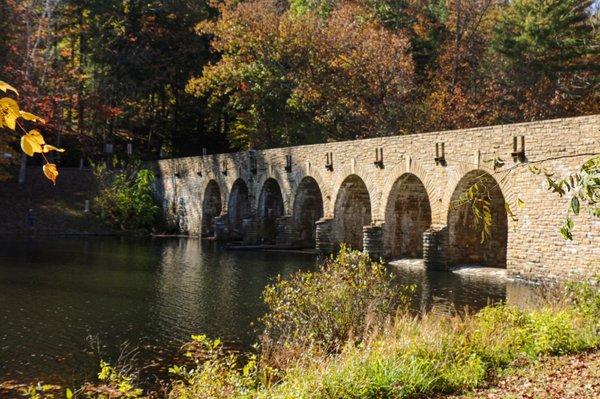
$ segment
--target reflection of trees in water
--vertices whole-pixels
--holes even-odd
[[[162,257],[158,271],[157,286],[156,320],[162,333],[175,335],[185,340],[193,333],[205,333],[212,336],[219,336],[229,340],[240,340],[247,344],[255,337],[252,325],[264,310],[261,298],[263,288],[279,274],[285,276],[299,269],[303,263],[297,254],[276,254],[265,252],[230,252],[219,250],[215,243],[183,238],[166,241],[163,247]],[[307,260],[307,267],[313,261]]]
[[[235,324],[231,314],[236,312],[236,297],[238,290],[239,271],[234,267],[228,267],[227,262],[220,253],[211,251],[199,240],[185,239],[180,239],[167,242],[163,247],[162,258],[158,272],[157,289],[157,302],[156,306],[157,318],[164,328],[173,331],[205,332],[210,334],[227,331],[228,325]],[[205,251],[210,251],[208,255]]]

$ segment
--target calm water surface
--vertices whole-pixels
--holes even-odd
[[[131,348],[138,348],[137,363],[148,367],[147,375],[165,373],[157,364],[168,365],[191,334],[204,333],[241,346],[250,345],[256,338],[258,328],[253,323],[265,311],[260,296],[263,288],[278,275],[286,276],[298,270],[315,269],[315,256],[297,253],[226,251],[213,244],[193,239],[127,239],[111,237],[71,238],[38,238],[0,239],[0,381],[11,379],[24,382],[41,380],[48,382],[69,384],[93,376],[97,371],[99,349],[102,359],[115,361],[124,342]],[[497,282],[465,279],[448,273],[424,273],[420,271],[400,271],[402,282],[418,285],[413,300],[415,309],[434,308],[479,308],[491,301],[505,300],[507,292],[518,292],[522,289]]]

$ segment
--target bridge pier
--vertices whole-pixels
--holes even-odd
[[[218,241],[225,241],[229,239],[228,219],[227,214],[223,214],[219,216],[213,218],[214,224],[214,239]]]
[[[276,231],[277,229],[276,238],[276,245],[281,246],[289,246],[293,244],[295,240],[294,237],[293,221],[292,217],[288,215],[284,215],[276,219]]]
[[[322,218],[315,223],[316,229],[316,243],[315,247],[319,255],[324,256],[334,253],[334,247],[332,234],[333,234],[333,218]]]
[[[439,225],[437,226],[433,226],[423,233],[423,256],[424,266],[426,270],[431,270],[442,271],[448,269],[447,262],[448,236],[448,228],[444,225]]]
[[[258,228],[255,216],[249,216],[242,219],[243,243],[245,245],[256,245],[258,240]]]
[[[377,260],[383,258],[384,254],[384,245],[383,241],[384,227],[384,223],[379,224],[373,224],[363,227],[363,252],[369,255],[372,259]]]

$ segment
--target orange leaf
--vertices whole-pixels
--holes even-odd
[[[14,100],[8,97],[0,98],[0,128],[5,127],[15,131],[17,118],[19,117],[19,108],[18,103]]]
[[[43,137],[39,131],[34,129],[25,135],[21,137],[21,147],[24,153],[25,153],[29,156],[33,156],[35,152],[36,153],[42,153],[45,142]]]
[[[3,81],[0,81],[0,90],[4,91],[2,92],[12,91],[16,94],[18,95],[18,91],[13,87],[7,83]]]
[[[65,150],[61,148],[58,148],[54,146],[46,144],[45,143],[42,147],[43,152],[46,153],[53,151],[62,152],[66,151]]]
[[[56,180],[59,173],[55,164],[48,163],[43,166],[43,171],[46,177],[54,183],[54,185],[56,184]]]
[[[46,122],[44,119],[31,113],[24,111],[20,111],[20,115],[19,116],[26,120],[32,121],[34,122],[38,122],[42,124],[45,124]]]

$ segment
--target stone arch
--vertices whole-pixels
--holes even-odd
[[[273,180],[279,188],[283,204],[283,214],[291,214],[290,205],[290,194],[291,190],[289,186],[289,182],[275,170],[275,171],[259,175],[252,187],[248,184],[248,188],[254,192],[251,192],[251,196],[254,200],[254,209],[258,210],[260,207],[260,199],[266,184],[269,180]]]
[[[272,244],[276,242],[277,230],[278,218],[284,215],[284,205],[282,193],[279,183],[273,178],[268,178],[262,186],[258,201],[257,213],[258,221],[258,235],[261,242]]]
[[[218,184],[215,180],[210,180],[207,185],[204,191],[202,206],[202,223],[201,232],[202,236],[214,236],[214,218],[220,215],[222,210],[221,191]]]
[[[293,230],[296,235],[299,245],[314,247],[315,243],[315,235],[316,231],[315,222],[322,218],[324,213],[324,206],[322,192],[316,180],[312,177],[306,176],[300,182],[296,190],[293,205],[293,216],[292,220],[293,226]]]
[[[251,216],[251,205],[248,187],[244,180],[238,177],[234,182],[230,191],[228,202],[228,211],[227,215],[229,230],[229,237],[233,240],[241,240],[243,237],[243,220]]]
[[[319,171],[314,165],[307,163],[307,164],[299,166],[293,175],[293,178],[289,180],[293,183],[290,191],[292,194],[289,200],[289,205],[290,213],[292,213],[295,208],[296,193],[301,182],[308,177],[314,179],[321,192],[323,204],[324,215],[332,215],[331,194],[331,184],[330,180],[324,179],[323,175]]]
[[[446,213],[439,210],[441,201],[440,190],[440,183],[432,178],[431,173],[427,173],[418,160],[414,160],[410,155],[406,155],[404,161],[397,164],[387,172],[382,187],[391,188],[382,193],[381,205],[381,214],[376,217],[382,220],[387,220],[387,206],[390,202],[390,197],[392,194],[392,188],[401,176],[408,173],[413,175],[419,179],[426,190],[431,208],[433,222],[439,221],[445,219]]]
[[[371,218],[374,222],[376,220],[383,221],[379,218],[380,212],[379,212],[382,193],[380,187],[373,175],[375,173],[380,173],[366,167],[361,164],[357,164],[353,158],[350,162],[344,162],[338,167],[334,166],[334,172],[332,188],[331,204],[332,204],[331,215],[326,212],[325,217],[334,216],[337,201],[344,182],[350,175],[356,175],[365,185],[369,195],[371,211]]]
[[[417,258],[423,256],[423,233],[432,225],[432,211],[428,193],[422,181],[415,175],[411,173],[405,173],[396,180],[391,188],[386,207],[385,216],[384,244],[386,254],[393,257],[404,257]]]
[[[447,221],[448,231],[448,261],[449,265],[466,264],[473,264],[491,267],[506,267],[508,236],[508,218],[505,206],[505,197],[499,183],[494,178],[491,174],[478,168],[469,172],[462,177],[456,186],[449,202]],[[489,237],[482,243],[482,225],[475,226],[476,219],[475,214],[469,203],[464,204],[460,197],[475,184],[479,186],[475,196],[477,200],[486,200],[490,202],[490,209],[492,220]]]
[[[372,223],[372,217],[371,202],[369,192],[365,183],[357,174],[351,174],[345,178],[337,192],[334,208],[334,234],[335,240],[339,243],[344,243],[355,249],[363,250],[363,227]]]

